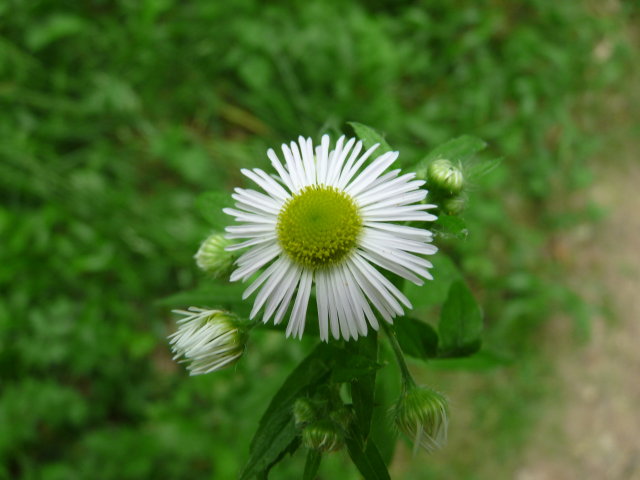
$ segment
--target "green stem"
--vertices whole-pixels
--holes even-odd
[[[382,321],[381,324],[389,340],[396,358],[402,376],[403,386],[404,390],[417,385],[409,370],[402,351],[397,339],[395,332],[389,325]]]

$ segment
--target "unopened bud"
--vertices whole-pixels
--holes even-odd
[[[341,430],[335,422],[326,419],[317,421],[305,427],[302,433],[302,439],[304,444],[307,448],[317,450],[325,453],[340,450],[343,445],[343,436]]]
[[[438,159],[429,164],[427,171],[427,188],[445,193],[449,196],[457,195],[462,191],[464,179],[461,168],[452,164],[452,162],[446,159]]]
[[[341,407],[337,409],[330,412],[330,416],[333,421],[343,429],[341,430],[347,431],[353,419],[353,414],[351,410],[345,407]]]
[[[425,387],[413,387],[403,393],[393,408],[394,420],[397,428],[413,440],[415,448],[420,446],[429,451],[437,450],[446,443],[448,423],[448,403],[445,397],[439,393]]]
[[[296,425],[300,427],[308,424],[312,422],[317,419],[317,414],[316,410],[311,401],[306,398],[298,398],[295,402],[293,408],[293,412],[294,418]]]
[[[228,312],[217,310],[207,310],[191,306],[187,311],[179,310],[173,311],[185,317],[178,321],[179,329],[169,337],[172,350],[175,354],[173,358],[182,362],[186,362],[191,375],[198,375],[212,372],[233,364],[243,355],[248,337],[248,330],[237,318]]]
[[[204,240],[194,257],[199,268],[215,277],[221,276],[230,271],[232,267],[235,257],[235,253],[224,250],[234,241],[226,239],[222,233],[214,233]]]

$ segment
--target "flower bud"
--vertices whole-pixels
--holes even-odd
[[[349,408],[341,407],[330,412],[330,417],[337,425],[341,427],[344,432],[348,430],[353,419],[353,413]]]
[[[430,452],[438,449],[446,443],[448,423],[448,402],[444,396],[426,387],[413,387],[403,393],[393,408],[394,421],[398,429],[413,439],[415,449],[419,446]]]
[[[295,422],[298,427],[307,425],[317,419],[317,413],[315,408],[311,402],[306,398],[298,398],[295,402],[293,408],[293,413]]]
[[[427,187],[436,191],[440,191],[450,196],[457,195],[462,191],[463,185],[463,174],[461,168],[452,164],[452,162],[446,159],[438,159],[429,164],[427,171]]]
[[[247,328],[232,314],[219,310],[207,310],[191,306],[187,311],[177,310],[173,311],[184,316],[178,323],[179,327],[177,331],[168,337],[174,354],[174,360],[181,359],[180,362],[186,362],[191,375],[198,375],[212,372],[235,363],[244,354],[248,332]]]
[[[442,200],[441,206],[442,210],[448,215],[457,215],[461,214],[464,210],[466,206],[466,197],[462,195],[458,195],[453,197]]]
[[[222,233],[214,233],[204,240],[194,257],[199,268],[215,277],[223,275],[231,270],[235,257],[235,253],[224,250],[234,241],[226,239]]]
[[[343,444],[343,436],[341,431],[337,424],[333,421],[324,419],[314,422],[303,429],[302,434],[302,439],[304,444],[307,448],[317,450],[324,453],[336,451],[342,448]]]

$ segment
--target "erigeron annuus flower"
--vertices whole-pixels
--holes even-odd
[[[239,223],[226,228],[227,238],[244,240],[227,248],[231,250],[249,249],[236,260],[237,269],[231,275],[231,281],[246,281],[263,267],[267,267],[242,295],[245,299],[258,290],[250,317],[254,317],[264,308],[262,320],[266,323],[273,317],[274,324],[279,324],[293,303],[285,334],[301,337],[304,331],[309,300],[314,285],[321,340],[328,341],[329,337],[349,339],[367,335],[368,325],[377,330],[380,326],[372,307],[390,324],[395,316],[403,314],[403,306],[411,308],[410,300],[375,267],[385,269],[419,285],[423,283],[422,278],[432,279],[428,269],[433,265],[421,256],[435,253],[437,249],[431,244],[432,234],[428,230],[395,222],[432,221],[437,217],[425,211],[436,206],[422,203],[428,193],[420,187],[425,183],[412,173],[401,175],[399,169],[386,171],[398,157],[398,152],[386,152],[364,166],[378,144],[363,152],[362,142],[341,137],[331,150],[329,137],[325,134],[319,146],[314,147],[311,140],[300,137],[298,142],[282,145],[284,164],[271,148],[267,154],[277,174],[272,176],[259,169],[243,169],[242,173],[264,191],[236,188],[233,196],[237,207],[223,209]]]
[[[209,373],[230,365],[237,361],[244,353],[247,337],[247,329],[237,318],[230,313],[219,310],[208,310],[190,306],[188,310],[173,310],[184,317],[178,321],[179,329],[169,337],[172,350],[175,354],[173,359],[188,363],[187,367],[191,375],[196,375]]]

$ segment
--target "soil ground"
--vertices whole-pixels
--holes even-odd
[[[554,362],[559,380],[558,409],[549,408],[524,456],[524,462],[515,475],[516,480],[640,480],[640,197],[640,163],[637,158],[640,141],[634,147],[627,146],[626,158],[596,166],[596,180],[591,190],[592,199],[609,212],[603,221],[577,231],[566,246],[574,260],[572,279],[575,286],[589,301],[604,306],[612,315],[601,314],[592,319],[592,336],[584,346],[577,348],[566,332],[550,332],[555,339],[551,349],[557,357]]]

